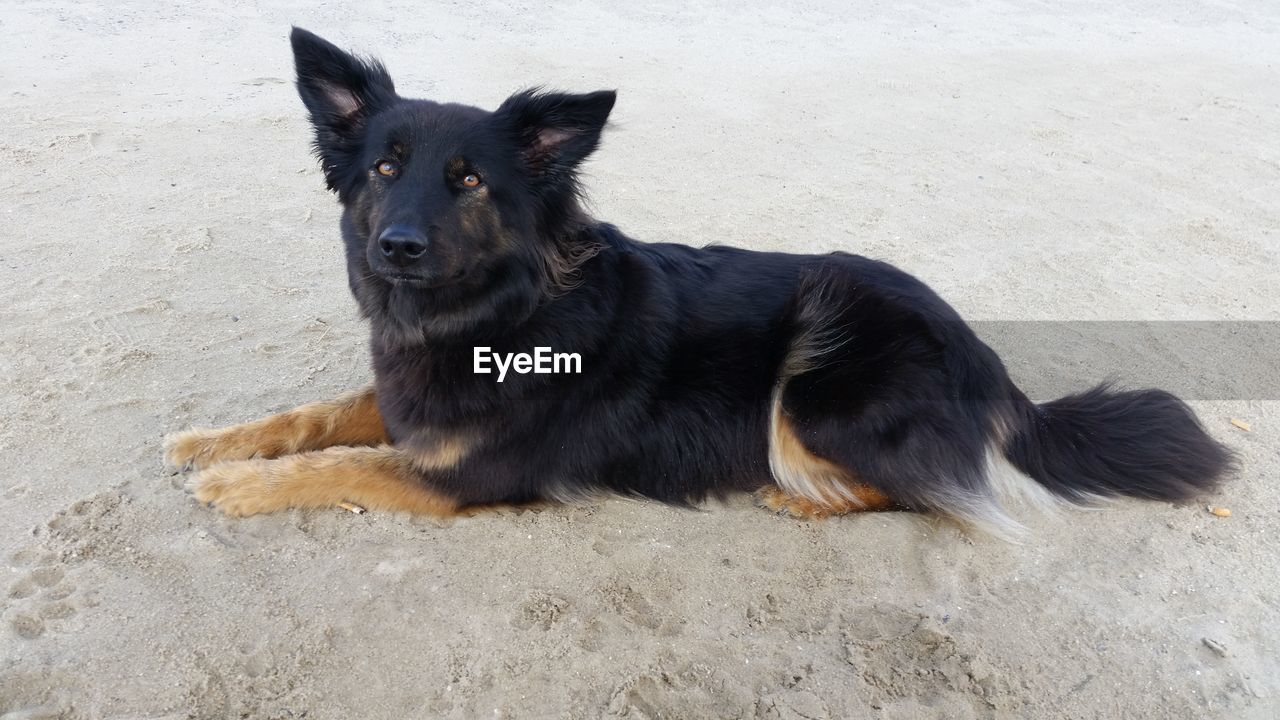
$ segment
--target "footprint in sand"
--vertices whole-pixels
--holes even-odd
[[[18,578],[7,588],[4,616],[10,630],[21,640],[35,640],[50,632],[71,632],[79,628],[76,618],[83,603],[77,592],[77,587],[68,570],[56,553],[33,548],[13,553],[8,562],[11,569],[18,571]]]
[[[1019,710],[1021,702],[1008,678],[1008,673],[987,660],[972,637],[951,631],[944,623],[924,614],[885,605],[872,605],[853,613],[841,620],[846,642],[846,662],[854,667],[872,698],[874,707],[884,707],[915,698],[931,696],[944,697],[956,707],[969,706],[976,715],[995,711],[1009,712]]]
[[[563,618],[570,606],[569,601],[563,597],[542,591],[534,591],[527,593],[525,599],[520,603],[511,623],[518,628],[525,629],[537,628],[543,631],[549,631]]]

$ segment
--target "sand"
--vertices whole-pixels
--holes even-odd
[[[1245,391],[1192,398],[1208,429],[1241,453],[1242,473],[1205,502],[1233,509],[1228,519],[1191,506],[1123,502],[1102,510],[1025,518],[1032,535],[1014,546],[914,514],[877,514],[807,524],[769,515],[743,499],[693,512],[625,500],[442,522],[385,514],[313,510],[231,521],[191,502],[160,463],[161,435],[190,424],[232,424],[367,383],[365,332],[346,289],[333,199],[324,191],[294,88],[286,34],[292,22],[386,59],[403,93],[491,106],[524,85],[621,90],[613,126],[588,172],[594,211],[639,238],[796,251],[848,250],[889,260],[923,277],[968,317],[984,321],[1280,321],[1280,16],[1273,3],[956,3],[864,4],[812,1],[741,12],[734,3],[598,4],[380,2],[358,10],[333,3],[97,4],[53,0],[0,6],[0,575],[0,718],[743,718],[1272,718],[1280,716],[1280,396]],[[1046,356],[1085,378],[1102,373],[1069,348]],[[1063,368],[1010,363],[1026,386]],[[1214,374],[1193,356],[1175,356],[1170,373]],[[1275,385],[1274,357],[1252,357],[1254,376]],[[991,325],[995,346],[1018,350]]]

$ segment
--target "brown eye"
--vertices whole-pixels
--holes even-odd
[[[399,170],[399,165],[392,161],[381,161],[376,167],[377,172],[383,176],[392,177],[398,174]]]
[[[479,176],[474,174],[466,174],[461,181],[464,187],[471,188],[478,187],[481,183]]]

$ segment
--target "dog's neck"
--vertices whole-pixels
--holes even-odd
[[[540,309],[565,297],[582,283],[586,266],[605,246],[598,233],[596,223],[584,214],[579,214],[573,223],[543,242],[535,262],[528,263],[513,261],[492,270],[468,285],[443,289],[426,289],[403,285],[382,286],[354,290],[366,316],[371,317],[374,347],[393,352],[458,345],[467,347],[517,335]],[[378,303],[380,311],[364,308],[365,303]]]

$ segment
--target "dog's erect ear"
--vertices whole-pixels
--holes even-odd
[[[295,59],[298,91],[316,123],[345,125],[362,121],[396,97],[393,83],[385,68],[379,62],[358,58],[314,34],[294,26],[290,37]]]
[[[298,91],[307,109],[316,132],[316,145],[330,189],[337,189],[340,174],[358,147],[359,135],[368,119],[396,99],[393,82],[381,63],[356,57],[314,34],[295,26],[290,35],[295,61]]]
[[[496,120],[513,133],[521,149],[522,158],[534,178],[553,185],[571,180],[574,169],[597,148],[601,133],[616,99],[615,91],[600,91],[587,94],[550,93],[528,90],[509,97],[495,112]]]

